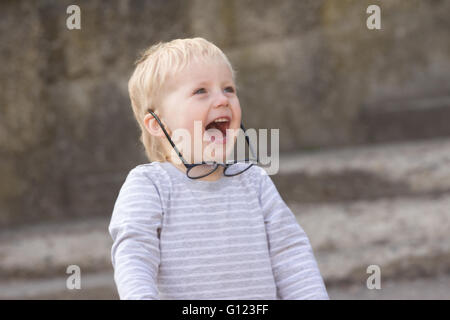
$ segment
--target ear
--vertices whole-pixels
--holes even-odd
[[[144,118],[144,124],[147,130],[152,136],[161,137],[165,137],[165,135],[158,122],[149,112]],[[170,134],[170,130],[167,127],[162,120],[161,120],[167,132]]]

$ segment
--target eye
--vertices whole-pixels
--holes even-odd
[[[194,94],[199,94],[206,93],[206,90],[204,88],[200,88],[196,90],[195,89]]]
[[[235,91],[234,87],[230,86],[228,87],[226,87],[225,90],[226,91],[233,93],[235,92]]]

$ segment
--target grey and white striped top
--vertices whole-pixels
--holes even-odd
[[[242,174],[232,177],[222,177],[216,181],[199,181],[190,179],[170,162],[154,162],[140,165],[130,171],[120,191],[114,207],[109,229],[113,242],[111,253],[115,281],[121,299],[270,299],[328,299],[328,295],[306,234],[297,222],[292,212],[286,205],[270,178],[261,167],[254,166]]]

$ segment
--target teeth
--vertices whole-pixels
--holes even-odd
[[[219,118],[214,121],[215,122],[228,122],[228,119],[226,118]]]

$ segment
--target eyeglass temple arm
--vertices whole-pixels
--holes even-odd
[[[148,111],[156,120],[160,126],[163,131],[169,142],[177,153],[177,154],[182,161],[186,168],[187,168],[186,164],[187,164],[186,160],[183,157],[180,151],[179,151],[174,143],[167,132],[164,126],[160,120],[157,116],[152,110],[148,109]]]
[[[169,142],[177,153],[177,154],[180,158],[185,166],[188,167],[186,161],[183,157],[181,153],[173,142],[166,130],[164,126],[160,120],[157,116],[152,110],[148,109],[148,111],[157,121],[163,131]],[[245,138],[248,144],[253,157],[255,157],[258,162],[259,160],[257,154],[254,150],[252,145],[249,140],[247,133],[246,135],[246,130],[242,123],[242,121],[240,126],[244,133]]]

